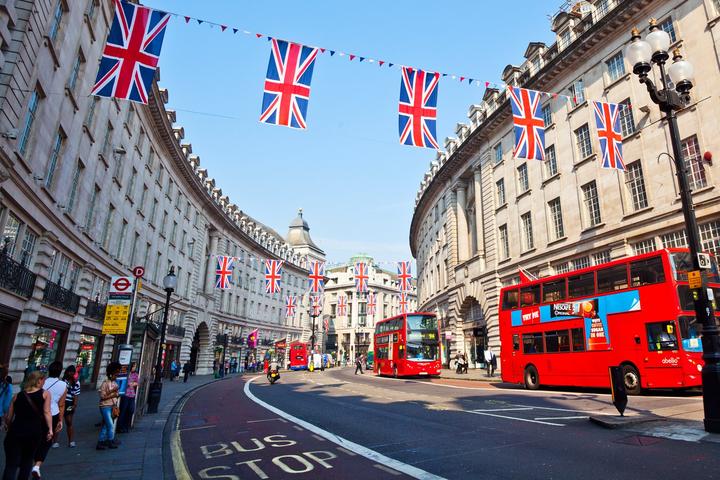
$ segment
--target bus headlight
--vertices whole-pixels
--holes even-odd
[[[703,366],[700,364],[695,365],[697,366],[697,370],[700,372],[702,372],[702,370]]]

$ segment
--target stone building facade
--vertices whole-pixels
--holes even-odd
[[[543,277],[665,247],[685,246],[686,239],[674,171],[667,153],[671,151],[669,134],[656,107],[623,56],[633,26],[644,26],[653,17],[695,68],[696,78],[691,105],[677,115],[689,174],[704,249],[720,254],[720,193],[716,187],[720,174],[720,166],[703,158],[704,151],[717,151],[720,126],[716,114],[720,100],[715,93],[720,75],[720,59],[717,48],[720,37],[720,2],[709,0],[598,0],[581,2],[551,19],[557,41],[551,45],[530,42],[521,65],[507,65],[502,74],[504,83],[568,96],[544,96],[542,108],[545,125],[545,162],[513,159],[512,117],[506,91],[488,87],[480,104],[470,106],[467,123],[457,124],[457,137],[445,139],[446,153],[437,154],[422,182],[417,197],[410,233],[410,245],[418,264],[419,308],[438,312],[444,332],[446,360],[457,351],[469,352],[473,363],[484,346],[499,347],[497,315],[498,295],[501,286],[517,282],[519,267]],[[597,134],[589,99],[627,104],[621,115],[626,172],[601,169]]]
[[[179,281],[169,311],[166,360],[190,361],[197,373],[209,373],[220,347],[218,334],[227,334],[227,357],[243,358],[245,340],[250,331],[259,328],[260,354],[276,340],[302,338],[305,318],[287,319],[284,313],[284,294],[302,294],[307,276],[306,257],[309,246],[303,242],[302,230],[308,227],[300,216],[291,224],[287,239],[235,206],[201,163],[176,120],[176,112],[166,107],[169,93],[158,86],[159,70],[147,106],[89,95],[114,10],[111,0],[11,0],[0,3],[0,229],[3,233],[0,260],[0,363],[9,363],[12,376],[18,382],[27,368],[44,368],[53,360],[82,365],[81,382],[90,387],[104,376],[100,373],[120,339],[100,334],[110,276],[128,275],[135,264],[146,267],[132,332],[136,356],[147,373],[154,362],[158,333],[165,302],[162,280],[172,265]],[[263,259],[284,259],[282,295],[265,294]],[[214,288],[216,254],[236,257],[232,288],[224,291]],[[313,244],[313,256],[322,258],[325,254]]]
[[[372,350],[374,334],[375,322],[401,313],[398,276],[395,272],[381,268],[372,257],[365,255],[358,255],[350,258],[348,262],[326,268],[326,277],[323,313],[323,320],[327,317],[329,325],[328,339],[326,349],[337,352],[337,358],[346,358],[353,359],[357,353],[365,354]],[[376,311],[372,316],[367,313],[367,294],[357,292],[354,275],[354,265],[359,262],[364,262],[368,267],[368,291],[376,293]],[[417,311],[416,287],[413,282],[413,289],[407,293],[408,312]],[[346,298],[347,310],[345,315],[338,315],[337,305],[340,294]]]

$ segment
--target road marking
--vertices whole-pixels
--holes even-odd
[[[296,425],[293,425],[293,429],[294,428],[299,431],[303,431],[305,430],[300,427]]]
[[[391,469],[380,464],[374,464],[373,466],[386,472],[396,476],[401,475],[401,473],[393,469]]]
[[[203,426],[190,427],[188,428],[180,429],[180,431],[188,431],[204,429],[210,428],[214,428],[217,426],[215,425],[205,425]]]
[[[536,417],[533,419],[538,420],[551,420],[582,419],[587,419],[590,417],[588,416],[566,416],[564,417]]]
[[[480,415],[484,415],[494,417],[520,421],[532,423],[544,424],[545,425],[562,427],[566,425],[562,424],[554,423],[549,422],[520,418],[502,415],[493,414],[485,412],[469,411],[465,412]]]
[[[316,439],[320,441],[326,441],[325,438],[319,436],[315,434],[312,434],[312,436]]]
[[[284,419],[280,418],[273,418],[269,419],[253,420],[246,421],[248,422],[246,423],[256,423],[272,421],[283,421],[284,423]]]
[[[182,450],[180,439],[180,431],[176,430],[171,433],[171,448],[175,477],[179,480],[191,480],[192,478],[189,472],[183,451]]]
[[[251,393],[250,389],[250,385],[255,378],[251,378],[244,384],[244,392],[246,396],[256,403],[288,420],[301,426],[308,430],[321,436],[347,449],[363,456],[373,461],[415,478],[425,480],[445,480],[444,478],[430,473],[421,469],[386,456],[361,445],[327,431],[317,426],[293,416],[261,400]]]
[[[338,450],[350,456],[356,456],[357,454],[353,452],[342,447],[336,447],[337,449]]]
[[[485,409],[474,409],[471,411],[478,412],[490,412],[511,411],[516,411],[531,410],[535,407],[514,407],[512,408],[507,408]]]

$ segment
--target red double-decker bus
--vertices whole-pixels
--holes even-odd
[[[441,366],[438,325],[436,316],[432,313],[425,313],[419,312],[403,314],[380,321],[376,323],[374,338],[374,372],[379,375],[391,375],[395,377],[404,376],[439,375]]]
[[[308,368],[308,346],[306,343],[299,341],[294,341],[289,343],[289,370],[304,370]]]
[[[502,288],[499,312],[502,378],[506,382],[524,383],[528,389],[537,389],[540,385],[610,387],[608,366],[622,366],[625,386],[629,393],[638,394],[643,389],[696,387],[701,385],[702,351],[700,335],[701,325],[696,321],[692,293],[688,283],[688,271],[692,270],[691,256],[686,249],[666,249],[508,287]],[[702,271],[705,286],[718,298],[720,291],[717,263],[712,257],[710,269]]]

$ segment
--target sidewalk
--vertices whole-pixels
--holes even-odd
[[[81,392],[77,412],[74,419],[76,448],[72,449],[68,447],[66,432],[62,431],[59,438],[60,448],[50,450],[46,461],[41,468],[43,479],[58,479],[79,478],[83,480],[128,479],[150,479],[155,480],[163,478],[163,428],[173,407],[187,392],[214,381],[213,375],[191,376],[187,383],[165,380],[158,414],[148,414],[135,419],[135,426],[132,432],[115,436],[123,443],[117,449],[100,451],[95,450],[99,429],[95,425],[100,419],[98,411],[98,393],[94,391]],[[4,467],[4,452],[0,457],[0,472]],[[4,440],[4,433],[0,433],[0,441]],[[234,374],[225,378],[232,378],[238,375]]]
[[[500,375],[496,370],[494,377],[488,376],[486,370],[478,368],[474,369],[469,368],[467,374],[457,374],[455,369],[450,369],[445,368],[441,369],[440,378],[458,380],[484,381],[489,382],[502,382]]]

